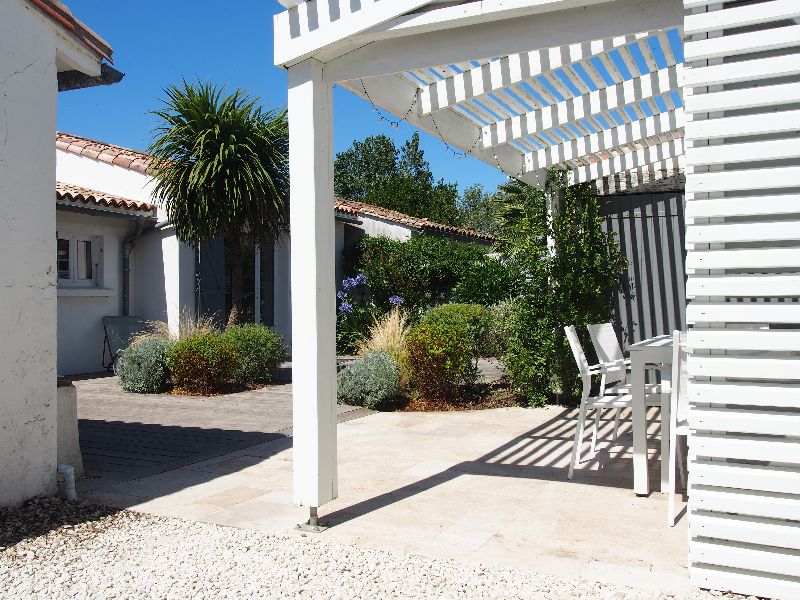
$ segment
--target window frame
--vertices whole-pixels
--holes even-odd
[[[58,287],[67,288],[81,288],[88,289],[102,287],[103,238],[102,236],[57,232],[57,248],[60,240],[68,240],[68,256],[69,278],[63,278],[59,276],[58,261],[58,256],[56,253],[56,275]],[[90,244],[92,278],[78,279],[79,268],[78,263],[79,252],[78,247],[81,242]]]

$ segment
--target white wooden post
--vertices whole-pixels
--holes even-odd
[[[293,388],[294,499],[296,504],[310,507],[313,517],[317,507],[337,498],[336,437],[336,391],[334,244],[332,101],[331,85],[323,81],[323,64],[309,58],[288,70],[288,102],[290,143],[292,342]]]

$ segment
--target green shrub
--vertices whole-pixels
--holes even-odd
[[[167,382],[167,374],[166,357],[172,343],[167,340],[152,337],[143,339],[133,344],[120,355],[116,365],[116,370],[121,388],[127,392],[138,393],[159,393],[165,389]]]
[[[614,234],[605,228],[599,200],[587,184],[566,186],[566,175],[564,171],[550,170],[547,190],[536,189],[519,182],[506,183],[499,192],[500,252],[520,270],[519,297],[513,306],[504,337],[506,345],[503,361],[513,388],[533,406],[552,402],[557,392],[561,402],[576,400],[580,392],[578,370],[564,333],[564,325],[576,325],[581,336],[586,334],[584,324],[612,321],[613,317],[613,296],[622,284],[626,261]],[[548,201],[559,197],[558,210],[548,217]]]
[[[367,276],[369,293],[372,300],[383,313],[391,308],[389,297],[396,295],[403,299],[403,305],[414,317],[430,307],[450,300],[454,288],[462,278],[465,271],[474,263],[492,259],[486,259],[487,249],[477,244],[461,242],[431,235],[418,235],[405,242],[387,238],[366,236],[360,240],[351,268],[356,268]]]
[[[444,304],[432,308],[422,317],[421,324],[441,324],[454,331],[463,329],[470,340],[472,357],[476,358],[480,356],[490,356],[495,354],[492,337],[493,325],[493,315],[491,310],[479,304]]]
[[[400,368],[396,360],[386,351],[378,350],[369,352],[361,358],[342,370],[337,377],[337,397],[339,402],[360,406],[370,409],[376,409],[396,397],[400,392]]]
[[[188,392],[204,394],[216,391],[233,381],[238,362],[237,352],[232,343],[219,333],[208,333],[174,343],[167,354],[166,359],[173,385]]]
[[[452,301],[456,303],[477,304],[485,306],[490,306],[512,297],[518,287],[516,270],[505,261],[492,255],[484,255],[479,259],[465,265],[459,275],[459,279],[452,291]]]
[[[222,339],[230,343],[236,354],[236,365],[233,377],[235,382],[241,384],[268,383],[277,369],[286,358],[286,349],[282,337],[266,326],[253,324],[243,324],[230,327],[221,334]]]
[[[454,320],[420,324],[412,329],[407,339],[407,359],[414,389],[428,399],[450,399],[455,397],[462,385],[474,385],[477,380],[477,367],[474,360],[474,343],[468,328],[465,324]]]

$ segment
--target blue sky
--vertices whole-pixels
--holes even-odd
[[[239,0],[229,3],[220,3],[209,0],[102,2],[95,0],[66,0],[74,14],[109,42],[114,50],[115,66],[126,74],[122,82],[113,86],[65,92],[59,95],[58,130],[138,149],[146,149],[155,120],[147,112],[158,107],[164,88],[185,78],[224,84],[230,89],[241,87],[260,97],[265,106],[283,106],[286,102],[286,76],[283,70],[273,66],[272,37],[272,15],[282,8],[273,0]],[[335,148],[337,152],[348,148],[354,140],[382,132],[401,142],[416,130],[404,122],[396,129],[379,120],[368,103],[338,87],[334,92],[335,114]],[[422,146],[436,176],[459,184],[459,191],[474,183],[481,183],[491,191],[507,178],[499,171],[473,158],[455,158],[438,139],[422,132]]]

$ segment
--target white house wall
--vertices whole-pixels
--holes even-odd
[[[147,319],[167,322],[171,331],[177,332],[180,313],[184,311],[193,312],[195,307],[194,294],[195,284],[195,258],[194,249],[177,241],[172,227],[147,231],[136,243],[136,247],[132,255],[132,272],[137,284],[131,286],[130,314],[143,317]],[[63,182],[137,201],[152,203],[158,205],[158,217],[160,221],[166,220],[166,213],[153,198],[153,179],[146,175],[117,165],[110,164],[88,157],[57,149],[57,180]]]
[[[118,196],[126,199],[156,204],[152,197],[153,185],[152,178],[139,172],[59,149],[56,149],[56,175],[58,181]],[[166,219],[163,209],[159,208],[159,220]]]
[[[80,240],[102,235],[103,243],[101,274],[102,278],[101,285],[94,288],[71,288],[63,285],[58,287],[58,340],[57,369],[60,376],[102,371],[102,352],[104,336],[102,317],[120,315],[122,300],[122,244],[125,237],[135,229],[133,220],[59,211],[55,220],[59,237],[75,236]]]
[[[0,5],[0,190],[0,383],[0,505],[16,504],[31,496],[54,493],[56,483],[56,386],[56,313],[55,238],[56,220],[54,204],[55,166],[54,144],[57,96],[55,41],[41,14],[29,4],[18,0],[5,0]]]
[[[407,226],[402,225],[392,222],[362,215],[358,219],[362,222],[359,227],[364,231],[365,235],[376,237],[381,236],[401,241],[405,241],[411,238],[413,230]]]
[[[136,275],[136,285],[131,313],[152,320],[167,322],[171,332],[177,334],[181,314],[185,312],[193,315],[195,307],[194,293],[195,285],[195,250],[179,242],[172,227],[148,231],[138,240],[134,252],[134,271]]]

